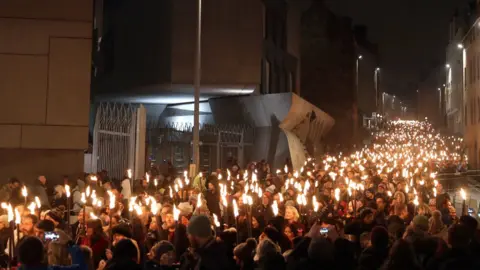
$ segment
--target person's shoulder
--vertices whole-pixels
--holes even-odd
[[[52,265],[54,266],[50,266],[47,268],[45,269],[52,270],[79,270],[81,269],[79,265],[62,266],[58,265]]]

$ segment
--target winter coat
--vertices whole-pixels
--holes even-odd
[[[282,270],[286,269],[286,264],[284,259],[282,255],[278,253],[274,253],[276,254],[270,254],[266,256],[263,256],[258,262],[258,267],[255,269],[262,270]]]
[[[211,191],[207,191],[203,194],[205,195],[205,199],[207,203],[208,208],[210,212],[211,213],[216,215],[218,217],[217,218],[221,219],[221,213],[220,206],[219,201],[220,203],[220,197],[218,192],[212,193]]]
[[[359,263],[358,270],[375,270],[380,269],[384,262],[388,257],[389,253],[388,255],[389,250],[385,248],[383,249],[379,248],[369,247],[362,252],[359,259]]]
[[[107,264],[105,268],[107,270],[142,270],[143,268],[138,264],[136,262],[129,258],[123,258],[121,259],[113,259],[107,262]]]
[[[105,254],[107,247],[108,249],[109,243],[107,239],[103,237],[99,237],[95,239],[94,240],[91,236],[90,238],[83,238],[82,241],[82,245],[85,245],[91,248],[92,252],[92,256],[94,264],[94,265],[98,265],[98,264],[101,260],[106,259]]]
[[[176,267],[172,265],[172,266],[161,265],[157,263],[152,261],[147,261],[145,265],[144,270],[173,270],[177,269]]]
[[[202,193],[203,192],[206,190],[206,178],[204,177],[200,177],[200,175],[198,175],[194,178],[193,182],[192,187]]]
[[[22,265],[17,269],[22,270],[88,270],[88,266],[85,261],[84,258],[83,253],[79,246],[70,246],[69,249],[70,255],[72,259],[72,265],[68,266],[55,266],[57,265],[51,266],[45,265],[35,266],[29,267],[31,266]]]
[[[436,233],[436,234],[431,235],[431,236],[436,237],[442,239],[446,242],[448,241],[448,227],[446,226],[445,225],[441,231]]]
[[[213,237],[202,247],[198,248],[193,251],[187,251],[182,257],[180,270],[225,270],[229,269],[229,265],[224,245],[220,242],[217,242]]]
[[[448,270],[472,270],[476,269],[476,270],[480,269],[480,262],[478,258],[478,254],[473,254],[467,251],[462,250],[450,249],[443,255],[441,257],[431,261],[427,266],[427,270],[431,269]]]
[[[258,221],[262,223],[260,224],[267,224],[274,216],[274,214],[271,206],[270,205],[266,205],[260,204],[255,210],[254,216],[261,218],[263,218],[263,223],[260,221]]]
[[[31,189],[32,192],[32,196],[38,196],[39,200],[40,200],[42,209],[51,209],[51,205],[50,204],[46,186],[42,184],[38,179],[34,185]]]

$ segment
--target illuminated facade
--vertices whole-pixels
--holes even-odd
[[[463,68],[463,111],[464,137],[470,164],[475,168],[479,168],[480,158],[480,151],[479,147],[480,139],[480,27],[477,10],[478,2],[476,7],[471,6],[466,10],[465,15],[466,24],[468,28],[463,37],[461,44],[458,48],[462,47],[462,59],[461,64]]]
[[[463,17],[456,14],[452,19],[450,23],[449,36],[449,45],[447,46],[446,57],[446,80],[444,90],[445,113],[447,118],[446,122],[448,131],[455,134],[463,134],[465,124],[464,121],[464,106],[463,102],[464,88],[464,74],[465,62],[463,58],[466,56],[466,49],[464,48],[463,41],[466,25]]]

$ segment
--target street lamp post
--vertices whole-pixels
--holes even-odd
[[[355,81],[355,98],[353,112],[353,138],[356,143],[358,131],[358,110],[359,104],[358,100],[359,94],[359,62],[363,57],[362,55],[358,55],[356,59]]]
[[[199,171],[200,161],[200,150],[199,145],[200,141],[199,134],[199,111],[200,91],[201,69],[201,44],[202,22],[202,0],[198,0],[198,7],[196,40],[195,62],[194,81],[194,115],[193,138],[193,164],[195,165],[194,172],[195,176]]]
[[[377,113],[379,110],[378,99],[379,81],[380,69],[378,66],[375,70],[374,74],[375,90],[375,105]]]

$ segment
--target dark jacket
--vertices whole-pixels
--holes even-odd
[[[359,260],[358,270],[375,270],[380,269],[384,262],[388,257],[388,252],[390,251],[386,248],[382,249],[378,248],[370,247],[366,249],[361,253]]]
[[[79,247],[75,245],[70,247],[69,250],[72,260],[72,265],[68,266],[53,266],[43,265],[32,267],[28,267],[30,266],[23,265],[18,268],[20,270],[88,270],[88,266],[85,262],[84,258],[83,253]]]
[[[263,219],[263,223],[260,224],[267,224],[274,216],[274,214],[271,206],[269,205],[264,206],[266,205],[260,204],[256,209],[256,213],[255,211],[254,216],[261,218],[263,218]],[[262,221],[258,221],[261,222],[262,222]]]
[[[176,258],[178,259],[179,258],[185,253],[189,246],[189,241],[187,237],[186,227],[182,224],[178,223],[173,234],[173,238],[172,239],[168,238],[170,233],[168,229],[166,230],[160,227],[160,229],[158,232],[159,241],[163,240],[171,242],[174,245],[176,253]]]
[[[444,255],[428,264],[427,269],[452,270],[469,270],[480,269],[480,262],[478,258],[478,254],[473,254],[467,251],[454,249],[450,249],[452,250],[447,251]]]
[[[124,259],[113,259],[107,262],[107,264],[105,268],[107,270],[142,270],[142,267],[131,259],[127,258],[122,258]]]
[[[94,265],[98,265],[98,263],[102,260],[106,259],[106,257],[105,253],[107,248],[108,248],[109,244],[108,240],[104,237],[91,237],[91,238],[87,240],[87,238],[83,238],[83,245],[86,245],[90,247],[92,251],[92,254]]]
[[[12,189],[10,198],[9,202],[13,205],[12,206],[22,205],[25,203],[25,199],[21,194],[21,188],[23,187],[16,187]]]
[[[229,264],[227,259],[225,247],[224,247],[223,243],[216,241],[213,237],[202,247],[198,248],[192,252],[187,252],[182,256],[180,269],[185,270],[223,270],[229,269]]]
[[[257,269],[260,270],[282,270],[286,269],[286,264],[284,258],[281,254],[277,253],[275,254],[271,254],[267,256],[262,257],[258,262],[258,265]]]
[[[32,189],[32,196],[38,196],[40,200],[42,207],[42,209],[51,209],[51,205],[50,204],[46,185],[44,185],[38,180],[36,180],[36,183],[32,186],[31,191]]]
[[[211,191],[207,190],[204,195],[205,195],[205,199],[207,203],[208,208],[211,213],[217,215],[217,218],[221,219],[221,212],[219,203],[220,201],[220,196],[218,192],[212,193]]]
[[[161,265],[153,261],[147,261],[145,264],[144,270],[173,270],[177,269],[176,266],[169,266]]]

